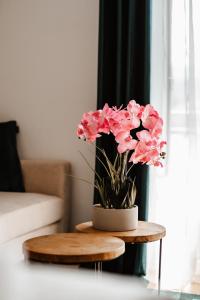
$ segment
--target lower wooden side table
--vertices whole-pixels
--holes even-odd
[[[166,235],[166,231],[165,227],[155,223],[152,223],[144,221],[139,221],[137,229],[131,231],[119,232],[114,232],[104,231],[98,230],[94,228],[92,222],[81,223],[81,224],[76,225],[76,230],[77,232],[94,234],[94,233],[105,237],[107,236],[111,236],[119,238],[125,242],[126,243],[145,243],[157,241],[160,241],[159,254],[159,260],[158,281],[158,293],[160,296],[161,278],[161,272],[162,250],[162,238]]]
[[[31,260],[40,262],[62,264],[78,264],[88,262],[93,262],[95,265],[95,270],[102,272],[102,262],[112,260],[122,255],[125,251],[125,243],[120,239],[115,237],[109,236],[100,236],[94,233],[90,235],[86,234],[78,233],[57,233],[59,234],[48,235],[36,237],[28,240],[24,242],[23,246],[23,250],[24,254],[26,260]]]

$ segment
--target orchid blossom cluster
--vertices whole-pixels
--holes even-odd
[[[129,161],[135,164],[139,163],[163,167],[161,160],[165,155],[163,148],[166,142],[160,140],[161,134],[162,134],[163,120],[153,106],[149,104],[145,106],[139,105],[135,100],[131,100],[128,104],[126,108],[109,107],[106,103],[102,109],[88,112],[83,114],[81,122],[78,126],[77,133],[78,137],[92,143],[103,134],[113,134],[117,145],[118,153],[132,152]]]

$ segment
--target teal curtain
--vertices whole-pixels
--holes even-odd
[[[100,0],[99,34],[98,71],[98,94],[97,107],[101,109],[106,102],[110,105],[118,106],[125,105],[132,99],[143,105],[149,103],[150,97],[150,30],[151,8],[151,0]],[[145,275],[146,261],[146,249],[145,245],[134,245],[126,244],[126,252],[123,258],[112,263],[108,263],[105,267],[106,270],[128,274]],[[136,183],[138,192],[136,202],[139,207],[139,216],[140,220],[146,220],[148,209],[147,197],[148,193],[148,171],[147,167],[138,165],[133,168],[132,176],[136,175]],[[104,136],[97,140],[97,146],[105,150],[111,160],[116,156],[116,145],[111,136]],[[104,172],[96,160],[96,170],[103,176]],[[96,190],[94,196],[94,202],[98,202]]]

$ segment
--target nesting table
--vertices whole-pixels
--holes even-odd
[[[104,231],[98,230],[94,228],[92,222],[81,223],[81,224],[76,225],[76,228],[77,232],[95,234],[99,234],[97,235],[102,236],[105,238],[109,236],[111,236],[119,238],[125,242],[126,243],[145,243],[157,241],[160,241],[159,254],[159,260],[158,281],[158,294],[160,294],[161,278],[161,271],[162,249],[162,238],[166,235],[166,231],[165,227],[155,223],[152,223],[144,221],[139,221],[137,229],[131,231],[119,232],[114,232]]]
[[[96,271],[101,272],[102,268],[102,262],[112,260],[122,255],[125,251],[125,243],[120,239],[115,237],[109,236],[101,236],[94,233],[89,235],[81,233],[59,233],[56,234],[41,236],[30,239],[24,242],[23,249],[25,260],[29,260],[34,261],[47,263],[66,264],[79,264],[87,262],[91,262],[94,263]]]

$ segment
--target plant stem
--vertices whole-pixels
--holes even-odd
[[[126,173],[126,177],[134,165],[133,162],[132,164],[129,168]]]
[[[128,155],[128,151],[126,151],[123,155],[123,160],[122,164],[121,177],[122,182],[124,182],[126,176],[125,171],[126,173],[127,159]]]

